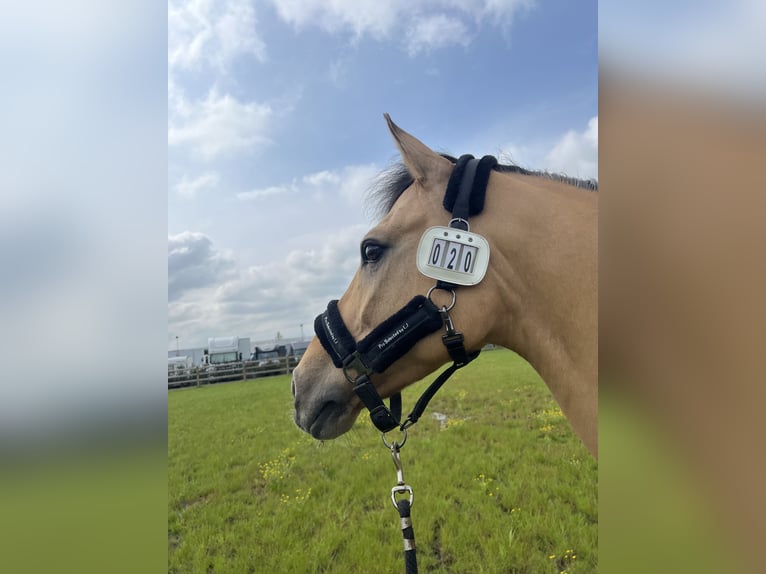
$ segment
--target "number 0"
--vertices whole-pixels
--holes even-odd
[[[464,259],[463,270],[467,273],[470,271],[471,267],[472,255],[471,251],[468,251]]]
[[[438,263],[440,254],[441,246],[439,243],[436,243],[433,248],[431,260],[431,264],[433,265],[437,265]]]

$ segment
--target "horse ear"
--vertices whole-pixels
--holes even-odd
[[[401,154],[403,162],[412,176],[422,184],[429,182],[440,182],[448,178],[454,165],[448,160],[435,152],[411,135],[397,126],[391,119],[388,113],[384,114],[390,131]]]

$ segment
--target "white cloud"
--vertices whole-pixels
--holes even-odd
[[[589,119],[587,128],[582,132],[569,131],[562,136],[547,155],[544,161],[544,169],[584,179],[597,179],[598,175],[598,116]]]
[[[470,41],[469,24],[480,24],[486,20],[491,25],[508,28],[516,14],[535,5],[534,0],[391,0],[384,2],[377,0],[336,0],[329,2],[322,0],[270,0],[281,19],[300,30],[310,26],[316,26],[331,34],[351,34],[356,41],[367,35],[377,40],[388,38],[399,30],[407,29],[407,41],[402,44],[412,56],[427,49],[434,49],[456,44],[467,45]]]
[[[303,177],[303,182],[316,187],[321,186],[338,184],[340,180],[339,174],[328,170],[324,170],[319,172],[312,174]]]
[[[189,102],[173,82],[169,82],[169,109],[168,146],[188,147],[193,154],[204,160],[211,160],[221,155],[244,151],[251,151],[269,145],[271,141],[267,134],[271,126],[274,113],[270,106],[253,102],[241,102],[229,94],[219,95],[213,87],[204,100]]]
[[[236,262],[232,254],[215,248],[210,238],[203,234],[198,232],[185,231],[177,235],[168,236],[168,300],[171,302],[180,298],[188,291],[213,286],[236,275]]]
[[[199,191],[216,187],[219,181],[219,177],[217,173],[211,172],[207,172],[193,179],[189,179],[185,174],[182,178],[175,186],[175,190],[178,195],[186,199],[194,199]]]
[[[253,0],[192,0],[181,2],[170,0],[168,7],[168,64],[170,69],[177,68],[186,69],[196,67],[204,63],[215,67],[220,71],[225,71],[232,60],[239,56],[250,55],[262,61],[266,56],[266,46],[256,33],[257,22]]]
[[[407,32],[407,50],[410,56],[416,56],[420,51],[428,52],[432,50],[456,44],[466,46],[471,42],[470,33],[461,20],[441,14],[432,16],[417,18]]]
[[[192,345],[203,345],[207,336],[234,334],[264,341],[280,330],[286,337],[297,336],[299,324],[304,323],[306,336],[310,335],[313,318],[330,300],[342,294],[359,264],[359,242],[368,228],[367,224],[359,223],[346,228],[317,231],[308,228],[304,235],[294,233],[289,240],[290,247],[277,240],[269,250],[248,252],[257,264],[242,265],[229,252],[216,248],[211,239],[204,234],[187,232],[169,238],[169,331]],[[236,196],[242,201],[262,201],[276,198],[279,202],[298,193],[313,201],[310,218],[333,212],[337,216],[341,207],[352,212],[361,211],[354,206],[362,203],[365,192],[378,172],[378,167],[372,164],[359,164],[298,176],[291,182],[240,193]],[[297,217],[291,224],[302,230],[301,218]]]
[[[317,198],[329,194],[338,193],[340,197],[354,205],[361,205],[366,191],[374,178],[381,169],[374,164],[364,164],[347,166],[338,170],[325,170],[302,177],[303,184],[307,184],[307,189]]]
[[[352,204],[361,205],[363,202],[365,194],[371,183],[380,170],[376,165],[372,164],[363,165],[349,166],[343,169],[341,173],[341,182],[339,186],[340,194]]]
[[[194,290],[181,298],[171,299],[169,305],[169,329],[192,345],[203,345],[206,337],[229,334],[252,337],[253,341],[269,339],[278,331],[288,336],[296,336],[300,324],[304,323],[305,335],[311,336],[313,317],[326,305],[327,301],[341,295],[359,264],[359,242],[367,226],[355,225],[336,230],[330,235],[323,234],[307,236],[305,247],[292,250],[281,260],[249,267],[238,274],[221,278],[214,288]]]
[[[258,200],[285,194],[295,190],[295,188],[291,186],[273,186],[271,187],[244,192],[239,192],[236,196],[239,200],[246,201]]]
[[[330,33],[351,31],[356,39],[367,34],[379,39],[386,36],[399,17],[402,8],[408,4],[401,0],[393,0],[385,2],[378,0],[337,0],[330,2],[322,0],[271,0],[280,18],[300,30],[310,25],[316,25]]]
[[[598,179],[598,117],[594,116],[589,120],[586,128],[581,133],[571,129],[553,140],[515,142],[504,145],[496,155],[501,163],[509,163],[521,166],[526,169],[537,171],[545,171],[585,179]]]
[[[292,193],[303,193],[305,197],[320,199],[326,196],[335,196],[353,205],[361,205],[366,191],[380,169],[374,164],[367,164],[363,165],[350,165],[337,170],[325,170],[306,175],[287,184],[278,185],[237,193],[236,197],[242,201],[262,200],[271,197],[280,196]]]

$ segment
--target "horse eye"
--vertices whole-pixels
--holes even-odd
[[[365,242],[362,246],[362,257],[363,263],[370,263],[378,261],[382,256],[385,248],[381,245],[373,242]]]

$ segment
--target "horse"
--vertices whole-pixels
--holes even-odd
[[[385,214],[361,241],[361,263],[345,292],[337,303],[337,310],[354,340],[362,339],[415,296],[426,294],[438,309],[447,310],[456,329],[463,333],[465,349],[476,352],[489,343],[511,349],[530,363],[544,381],[575,432],[592,455],[597,458],[598,380],[598,200],[597,183],[497,164],[489,172],[482,212],[470,218],[470,230],[485,238],[491,250],[484,277],[473,286],[431,290],[435,280],[417,271],[416,260],[419,241],[428,228],[445,225],[450,217],[443,204],[444,192],[455,166],[453,159],[435,152],[395,124],[386,113],[388,127],[403,161],[392,169],[376,196]],[[315,336],[293,374],[294,420],[298,426],[318,440],[334,439],[350,429],[364,405],[338,367]],[[451,359],[437,332],[423,338],[381,373],[370,375],[379,397],[389,397],[431,373]]]

